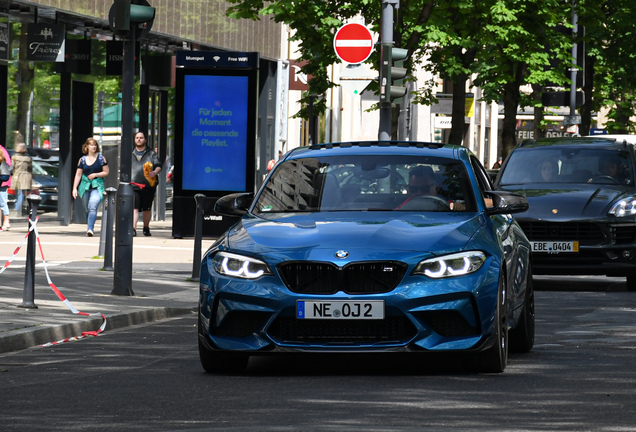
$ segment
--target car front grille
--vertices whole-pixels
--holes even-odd
[[[394,316],[379,320],[304,320],[291,317],[279,317],[273,322],[268,331],[269,335],[277,341],[288,343],[351,344],[390,343],[405,343],[416,335],[416,330],[412,323],[404,316]]]
[[[571,222],[561,222],[557,223],[553,222],[535,221],[518,221],[521,227],[529,240],[534,241],[546,240],[555,241],[579,241],[580,246],[600,244],[606,240],[602,230],[598,224],[593,223]]]
[[[631,244],[636,242],[636,225],[617,225],[615,226],[611,226],[610,231],[615,244]]]
[[[546,240],[555,241],[579,241],[579,245],[586,246],[605,244],[614,244],[619,245],[636,243],[636,227],[632,224],[604,224],[576,222],[561,222],[557,223],[553,222],[535,221],[518,221],[527,237],[532,241],[542,241]]]
[[[365,294],[384,293],[392,291],[400,282],[407,270],[407,265],[400,262],[390,261],[357,262],[348,264],[342,268],[327,262],[320,262],[304,261],[302,262],[287,262],[278,266],[279,272],[287,288],[296,293],[305,294],[334,294],[340,291],[350,294]]]

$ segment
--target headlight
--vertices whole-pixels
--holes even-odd
[[[621,200],[615,203],[611,208],[607,214],[613,215],[617,217],[631,216],[636,214],[636,197],[629,197],[629,198]]]
[[[485,253],[478,251],[470,251],[432,258],[421,261],[413,270],[412,274],[421,274],[431,278],[440,278],[460,276],[475,272],[482,266],[486,259]]]
[[[223,275],[240,278],[249,279],[255,279],[260,277],[263,275],[271,275],[272,273],[267,264],[260,260],[245,256],[224,252],[218,252],[213,259],[213,265],[216,272]]]

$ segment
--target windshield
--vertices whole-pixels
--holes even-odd
[[[33,174],[38,175],[57,177],[58,168],[56,166],[45,163],[41,163],[36,161],[32,161],[32,166]]]
[[[531,183],[591,183],[633,185],[633,167],[629,152],[625,150],[589,148],[548,148],[543,147],[539,148],[518,149],[513,152],[503,171],[499,185],[511,185]]]
[[[269,178],[254,208],[256,214],[287,212],[347,211],[475,211],[476,205],[465,168],[459,161],[443,158],[406,156],[366,155],[295,159],[280,164]]]

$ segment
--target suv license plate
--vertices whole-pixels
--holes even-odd
[[[532,252],[539,252],[555,254],[564,253],[579,253],[579,241],[563,242],[548,241],[546,242],[538,242],[532,241]]]
[[[302,319],[384,319],[384,301],[320,301],[298,300],[296,318]]]

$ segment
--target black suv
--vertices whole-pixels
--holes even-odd
[[[518,214],[516,218],[532,244],[534,274],[589,274],[627,277],[627,290],[636,290],[636,216],[635,151],[633,145],[623,140],[587,137],[583,138],[550,138],[524,141],[517,145],[503,165],[495,181],[495,186],[499,189],[516,192],[525,195],[530,205],[528,211]]]

